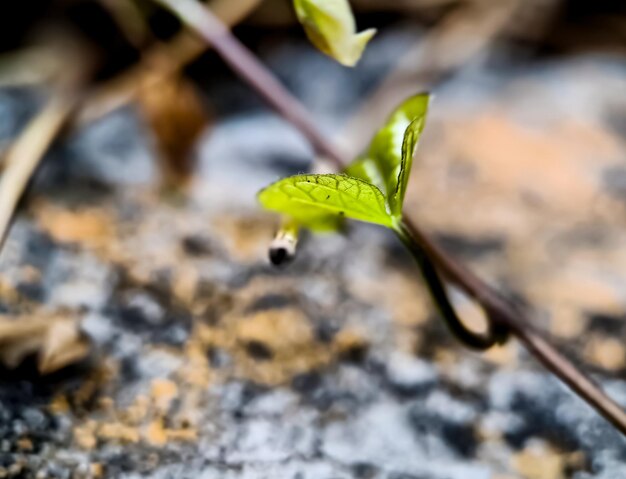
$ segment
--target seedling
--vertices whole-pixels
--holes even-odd
[[[506,339],[506,334],[495,326],[484,335],[469,331],[458,318],[451,304],[442,281],[434,265],[403,221],[402,208],[414,157],[424,126],[431,98],[428,93],[421,93],[407,99],[394,111],[386,123],[375,135],[366,152],[347,167],[343,174],[302,174],[288,177],[271,184],[259,193],[258,199],[265,208],[280,213],[286,217],[278,237],[280,241],[270,249],[270,259],[275,264],[287,259],[294,253],[298,225],[314,231],[331,231],[337,229],[345,218],[377,224],[393,231],[415,259],[431,295],[441,315],[451,330],[464,344],[477,349],[485,349]]]
[[[395,140],[386,144],[394,147],[390,151],[394,156],[399,151],[405,155],[404,164],[400,155],[400,170],[394,181],[395,188],[388,189],[386,179],[395,177],[380,171],[381,161],[377,155],[365,155],[346,173],[354,179],[363,181],[377,203],[379,199],[374,186],[383,197],[384,211],[382,224],[392,228],[416,259],[434,299],[454,333],[467,344],[481,348],[504,341],[507,331],[520,340],[527,350],[622,433],[626,435],[626,412],[599,388],[595,382],[562,354],[532,324],[526,313],[503,298],[493,289],[440,249],[411,222],[406,227],[401,214],[401,205],[417,138],[414,129],[404,129],[409,135],[399,135],[400,126],[388,130],[387,135]],[[216,49],[235,71],[271,105],[304,134],[319,153],[325,155],[337,165],[344,165],[345,157],[322,134],[308,115],[305,109],[210,11],[194,0],[158,0]],[[305,227],[324,226],[324,213],[336,219],[341,211],[348,217],[348,210],[330,202],[331,193],[327,193],[321,202],[315,191],[322,188],[292,178],[285,180],[285,192],[275,184],[262,192],[261,197],[268,200],[272,208],[305,219]],[[488,334],[482,336],[466,330],[454,313],[431,257],[445,270],[447,277],[477,301],[486,310],[489,326]],[[351,204],[355,203],[369,211],[369,202],[362,193],[356,194],[342,175],[334,175],[334,192],[345,201],[352,196]],[[349,7],[347,0],[293,0],[315,4],[322,7],[339,3]],[[303,187],[310,197],[301,202],[292,193]],[[372,221],[371,215],[362,218],[363,210],[358,208],[360,220]],[[413,141],[410,158],[406,158],[407,148]],[[417,133],[421,132],[426,111],[424,107],[421,126]],[[393,163],[384,163],[386,173]],[[373,217],[380,219],[375,205]],[[375,148],[377,135],[368,153]],[[294,229],[287,233],[295,240]],[[309,209],[311,215],[297,213]],[[350,27],[352,23],[344,20],[343,25]],[[320,222],[314,219],[321,211]],[[320,23],[317,28],[324,31]],[[413,124],[415,117],[407,124]]]

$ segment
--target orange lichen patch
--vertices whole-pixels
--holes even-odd
[[[97,444],[96,430],[98,426],[95,420],[88,420],[73,429],[73,434],[74,440],[79,447],[86,450],[92,450]]]
[[[116,414],[115,403],[114,399],[108,396],[97,397],[97,403],[99,408],[103,411],[111,415]]]
[[[613,159],[619,158],[623,151],[623,145],[622,140],[619,136],[612,134],[610,129],[605,128],[601,125],[594,123],[581,121],[577,119],[568,118],[557,125],[556,132],[559,143],[567,148],[568,153],[576,153],[582,157],[584,161],[598,165],[598,159],[602,162],[609,162]]]
[[[197,438],[197,431],[191,428],[173,429],[165,428],[162,419],[158,418],[151,422],[146,428],[143,435],[144,440],[150,444],[156,446],[162,446],[171,441],[184,442],[194,442]]]
[[[301,347],[305,346],[313,341],[313,332],[307,319],[300,310],[291,309],[273,310],[260,312],[249,318],[242,318],[235,323],[235,331],[237,338],[242,342],[256,341],[263,344],[273,351],[284,349],[296,350]]]
[[[8,281],[6,277],[2,276],[0,279],[0,294],[4,301],[8,303],[17,304],[24,301],[21,294],[17,291],[14,284]]]
[[[518,343],[509,340],[506,344],[494,346],[485,352],[483,357],[488,361],[501,366],[512,366],[516,364],[518,359]]]
[[[73,242],[80,243],[92,248],[100,248],[112,241],[115,223],[109,210],[96,207],[83,207],[77,210],[71,210],[42,201],[35,204],[34,211],[40,226],[49,233],[51,237],[60,242]]]
[[[166,379],[154,379],[151,384],[149,395],[139,394],[129,407],[123,408],[118,408],[113,399],[105,396],[99,398],[99,419],[89,419],[74,428],[74,439],[77,445],[86,450],[93,449],[100,442],[133,443],[143,442],[156,446],[161,446],[170,441],[191,441],[197,437],[197,431],[190,425],[190,421],[185,418],[181,419],[176,415],[168,416],[171,403],[180,396],[179,387],[174,381]],[[189,398],[197,398],[196,392],[205,388],[198,389],[186,382],[185,396],[181,398],[182,410],[190,405],[196,412],[200,406],[200,400],[190,402]],[[164,428],[164,422],[166,415],[170,423],[182,425],[184,427],[172,428]]]
[[[588,271],[563,271],[537,281],[531,282],[528,286],[527,292],[533,301],[539,304],[550,304],[565,305],[580,311],[602,311],[619,314],[623,309],[624,305],[623,293],[607,280],[599,275]]]
[[[258,215],[243,217],[234,217],[230,215],[228,216],[220,217],[216,219],[215,225],[220,231],[229,255],[237,260],[244,262],[256,261],[267,256],[267,249],[269,242],[273,236],[276,227]]]
[[[29,452],[33,450],[33,445],[32,441],[28,438],[22,438],[17,441],[17,447],[22,451]]]
[[[587,466],[588,460],[584,452],[580,451],[576,451],[565,455],[564,457],[566,466],[567,469],[571,471],[583,471]]]
[[[603,338],[593,335],[586,344],[584,350],[584,357],[593,364],[607,370],[616,371],[626,367],[626,348],[622,339],[610,338]]]
[[[565,339],[573,339],[578,337],[584,331],[587,321],[582,312],[577,308],[570,305],[566,305],[560,304],[551,308],[550,332],[556,336]]]
[[[154,406],[159,413],[166,413],[172,402],[179,394],[177,385],[172,381],[164,379],[156,379],[152,381],[151,388],[151,396]]]
[[[248,318],[234,319],[233,330],[237,342],[236,347],[237,360],[236,365],[238,373],[246,377],[252,377],[269,384],[281,383],[291,378],[293,375],[308,371],[327,363],[330,359],[330,353],[327,347],[317,342],[308,320],[300,310],[289,308],[284,309],[265,311]]]
[[[237,291],[236,300],[242,307],[242,311],[248,305],[264,295],[280,293],[282,295],[297,294],[298,289],[293,282],[293,278],[285,277],[273,277],[270,282],[264,277],[258,277],[252,279],[246,286]]]
[[[293,375],[311,370],[329,363],[332,357],[332,353],[327,345],[318,342],[308,319],[301,310],[293,308],[282,308],[273,310],[263,311],[253,315],[242,315],[232,312],[225,315],[218,326],[196,325],[193,336],[186,348],[187,359],[192,363],[198,359],[202,364],[207,364],[207,351],[212,348],[218,348],[228,352],[232,358],[232,364],[228,372],[229,376],[252,379],[256,382],[274,385],[290,380]],[[181,373],[187,378],[189,374],[187,365]],[[194,370],[193,375],[199,374]]]
[[[592,122],[552,122],[530,129],[514,119],[511,115],[490,109],[469,117],[431,124],[431,128],[439,129],[438,141],[427,141],[411,181],[406,209],[418,213],[422,225],[469,236],[479,234],[500,234],[507,238],[507,251],[532,246],[545,248],[546,234],[564,224],[579,222],[586,216],[613,223],[620,210],[603,194],[602,171],[620,162],[620,137]],[[608,231],[607,225],[601,225],[602,231]],[[520,274],[516,264],[512,270]]]
[[[346,328],[338,332],[333,339],[332,347],[336,355],[349,358],[351,357],[363,355],[368,349],[370,344],[365,335],[360,331],[353,329]]]
[[[400,327],[395,329],[394,330],[394,339],[395,349],[406,354],[415,354],[415,352],[419,350],[422,344],[423,338],[419,331],[411,328],[406,328]]]
[[[62,414],[67,412],[71,409],[66,395],[64,394],[59,394],[54,397],[50,403],[48,407],[49,411],[54,414]]]
[[[117,371],[117,367],[109,362],[108,364],[104,364],[100,367],[92,371],[90,375],[82,382],[79,387],[72,395],[72,402],[79,407],[84,407],[90,400],[94,398],[101,387],[111,381],[116,375]],[[100,398],[101,402],[106,398]]]
[[[478,169],[479,181],[507,192],[526,192],[536,196],[555,208],[568,210],[593,198],[597,190],[595,174],[602,165],[610,164],[619,154],[619,145],[615,139],[593,125],[580,123],[566,123],[551,125],[540,131],[532,131],[512,121],[506,116],[496,112],[488,112],[471,122],[465,122],[461,125],[451,125],[448,132],[458,154],[470,160]],[[574,205],[571,200],[574,196],[577,200]]]
[[[89,465],[89,470],[90,474],[93,479],[98,479],[104,476],[104,466],[100,463],[93,463]]]
[[[457,350],[447,349],[443,347],[436,347],[434,354],[434,360],[436,363],[444,368],[449,368],[454,367],[458,363],[459,359],[459,353]]]
[[[156,419],[149,424],[146,429],[144,433],[144,437],[146,441],[152,445],[157,446],[163,446],[167,441],[167,435],[164,427],[162,419]]]
[[[212,382],[214,375],[209,366],[207,355],[207,345],[213,345],[213,336],[210,332],[214,330],[203,325],[198,325],[195,329],[195,336],[188,340],[185,346],[185,364],[178,372],[178,376],[183,383],[191,386],[205,388]]]
[[[138,395],[130,406],[119,415],[123,418],[125,423],[136,425],[141,424],[149,414],[150,410],[150,398],[144,395]],[[113,410],[113,406],[105,409]]]
[[[109,261],[118,264],[123,265],[130,280],[138,284],[147,284],[152,280],[155,271],[170,271],[175,274],[185,274],[180,268],[189,266],[180,250],[180,246],[176,239],[177,234],[171,233],[180,231],[182,236],[188,227],[184,222],[189,220],[189,216],[184,214],[184,210],[178,209],[163,203],[163,198],[154,192],[139,190],[132,193],[133,201],[137,208],[146,212],[140,221],[125,221],[121,220],[116,224],[114,236],[104,252]],[[151,214],[154,203],[162,203],[161,214]],[[164,234],[165,229],[168,233]]]
[[[365,302],[382,306],[389,312],[395,323],[401,326],[413,326],[423,324],[427,319],[432,310],[432,306],[429,302],[423,285],[420,281],[417,266],[414,275],[408,275],[404,272],[388,271],[383,282],[380,278],[364,277],[359,277],[347,285],[351,294]]]
[[[173,291],[175,296],[181,301],[186,304],[190,304],[194,299],[197,289],[199,278],[198,270],[192,265],[182,263],[175,272],[175,276],[173,282]]]
[[[564,473],[565,459],[563,455],[546,446],[544,447],[538,447],[530,446],[512,458],[512,465],[514,469],[524,477],[530,479],[564,479]]]
[[[112,422],[108,423],[103,423],[98,427],[97,436],[103,439],[123,443],[137,443],[140,439],[140,434],[137,428],[133,427],[117,422]]]
[[[198,437],[198,431],[192,428],[183,428],[181,429],[166,429],[165,432],[168,439],[172,441],[191,442],[196,441]]]

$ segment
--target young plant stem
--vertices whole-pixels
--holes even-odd
[[[485,350],[497,344],[503,344],[508,337],[508,331],[502,324],[488,321],[488,330],[484,333],[479,333],[469,330],[458,317],[455,310],[450,301],[445,287],[434,264],[413,236],[404,223],[399,223],[393,230],[416,261],[433,301],[449,329],[460,342],[471,348],[479,350]]]
[[[622,433],[626,436],[626,412],[614,401],[590,378],[564,356],[534,328],[525,313],[508,301],[464,266],[455,260],[439,247],[412,222],[406,218],[401,236],[408,235],[412,253],[418,257],[427,256],[429,265],[435,264],[448,280],[477,301],[484,309],[493,327],[503,328],[517,337],[536,358]],[[318,153],[327,157],[341,171],[350,161],[317,127],[303,106],[272,74],[212,13],[195,0],[156,0],[170,10],[203,39],[212,45],[228,65],[276,110],[306,136]],[[413,250],[414,243],[420,247]]]

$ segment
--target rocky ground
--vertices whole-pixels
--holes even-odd
[[[28,361],[16,370],[3,370],[0,385],[0,477],[54,478],[421,479],[613,479],[626,477],[626,440],[535,362],[515,341],[480,355],[458,346],[435,315],[411,261],[392,237],[370,225],[351,225],[345,235],[305,237],[296,263],[281,271],[270,268],[265,253],[277,220],[256,207],[253,194],[270,180],[308,168],[313,156],[305,141],[287,124],[260,106],[254,96],[224,76],[207,80],[209,96],[214,99],[219,118],[203,138],[197,153],[197,171],[185,194],[164,193],[148,133],[134,110],[121,110],[61,143],[47,158],[12,229],[0,261],[3,311],[12,315],[71,315],[79,318],[92,347],[89,360],[42,378]],[[618,58],[589,57],[511,65],[498,62],[472,65],[437,89],[437,100],[415,166],[407,209],[435,237],[492,283],[534,307],[534,319],[573,358],[626,407],[626,141],[626,64]],[[330,131],[336,131],[384,73],[395,49],[413,41],[409,34],[378,38],[356,73],[340,69],[302,44],[262,49],[265,58]],[[4,138],[13,135],[40,101],[30,92],[7,90],[0,93],[0,129]],[[480,322],[480,312],[458,293],[454,298],[465,317]]]

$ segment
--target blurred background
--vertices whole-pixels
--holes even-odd
[[[411,260],[393,237],[373,226],[350,224],[342,234],[303,237],[295,263],[279,271],[269,266],[266,252],[279,221],[256,206],[256,191],[280,177],[310,170],[318,159],[305,138],[233,74],[210,47],[188,32],[176,18],[150,0],[33,0],[0,5],[0,224],[10,225],[0,256],[0,477],[30,478],[463,479],[610,479],[626,477],[626,440],[539,365],[514,341],[479,355],[458,345],[438,319]],[[443,246],[498,289],[531,308],[533,319],[575,363],[590,373],[622,406],[626,401],[626,3],[619,0],[352,0],[359,30],[379,29],[356,68],[343,68],[310,46],[288,0],[209,0],[205,2],[304,104],[319,127],[353,155],[361,151],[395,105],[416,91],[433,90],[435,99],[415,163],[407,200],[407,212]],[[452,296],[463,318],[480,328],[480,310],[460,293]]]

